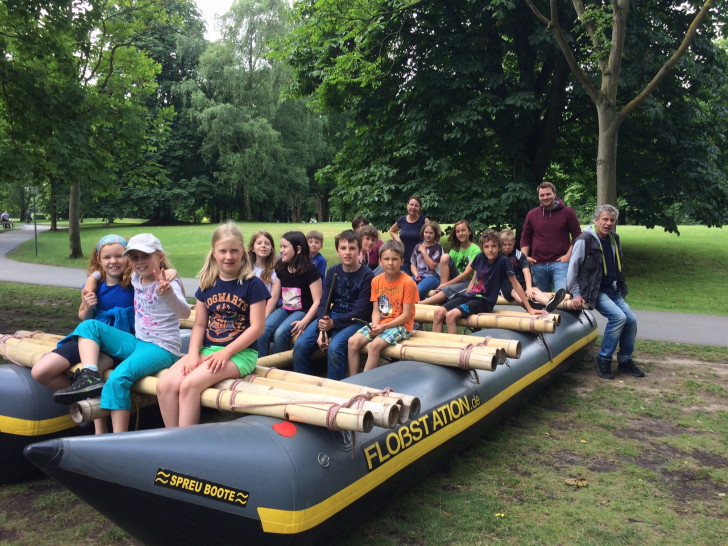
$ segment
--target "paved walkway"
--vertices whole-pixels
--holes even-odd
[[[685,314],[634,310],[638,320],[638,338],[646,340],[664,341],[699,345],[728,346],[728,317]],[[23,229],[0,232],[0,281],[40,285],[80,288],[86,280],[86,274],[84,270],[72,268],[38,265],[14,261],[4,256],[25,241],[34,237],[33,225],[20,224]],[[190,296],[194,294],[198,286],[197,279],[182,278],[186,292]],[[595,313],[601,334],[607,322],[600,314]],[[48,229],[48,226],[38,226],[39,231]]]

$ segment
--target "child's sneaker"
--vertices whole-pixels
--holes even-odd
[[[611,363],[604,360],[597,355],[595,358],[595,362],[599,376],[605,379],[613,380],[615,378],[611,370]]]
[[[635,365],[632,359],[630,359],[625,362],[618,362],[618,369],[620,372],[624,372],[632,376],[637,377],[644,377],[645,373]]]
[[[544,309],[544,305],[532,299],[528,299],[528,302],[531,308],[535,310],[540,310]],[[521,306],[525,308],[525,305],[521,304],[523,305]]]
[[[563,300],[567,292],[563,289],[558,289],[554,294],[549,300],[545,308],[548,313],[552,312]]]
[[[55,392],[53,396],[55,402],[62,404],[69,405],[77,401],[99,396],[103,388],[104,383],[97,371],[87,368],[83,368],[70,386]]]

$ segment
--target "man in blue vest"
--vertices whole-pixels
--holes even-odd
[[[585,230],[575,241],[569,263],[567,278],[567,283],[575,309],[581,309],[587,304],[608,319],[599,353],[595,358],[598,374],[605,379],[615,379],[612,370],[612,356],[619,346],[617,358],[618,363],[617,370],[636,377],[644,377],[644,372],[637,367],[632,359],[637,329],[637,320],[624,299],[627,294],[627,289],[622,271],[622,251],[619,238],[614,232],[619,211],[612,205],[602,205],[597,208],[594,217],[594,224]]]

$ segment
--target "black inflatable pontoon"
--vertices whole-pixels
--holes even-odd
[[[137,538],[149,544],[247,543],[311,543],[353,529],[353,522],[370,513],[387,495],[420,478],[443,454],[458,450],[538,390],[553,373],[578,360],[597,335],[596,323],[590,313],[563,313],[557,332],[539,338],[531,334],[492,329],[477,334],[522,341],[522,356],[496,368],[495,372],[469,372],[412,361],[396,362],[356,376],[347,381],[419,396],[423,409],[408,422],[390,430],[376,427],[369,433],[336,432],[266,417],[248,416],[224,423],[91,437],[58,439],[30,445],[25,451],[27,457],[47,473]]]

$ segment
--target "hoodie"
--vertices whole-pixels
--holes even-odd
[[[520,240],[521,247],[526,246],[530,247],[530,255],[538,264],[556,262],[558,258],[566,254],[573,243],[582,231],[577,217],[572,208],[565,206],[561,200],[557,197],[553,208],[547,209],[540,205],[532,210],[527,214]]]

